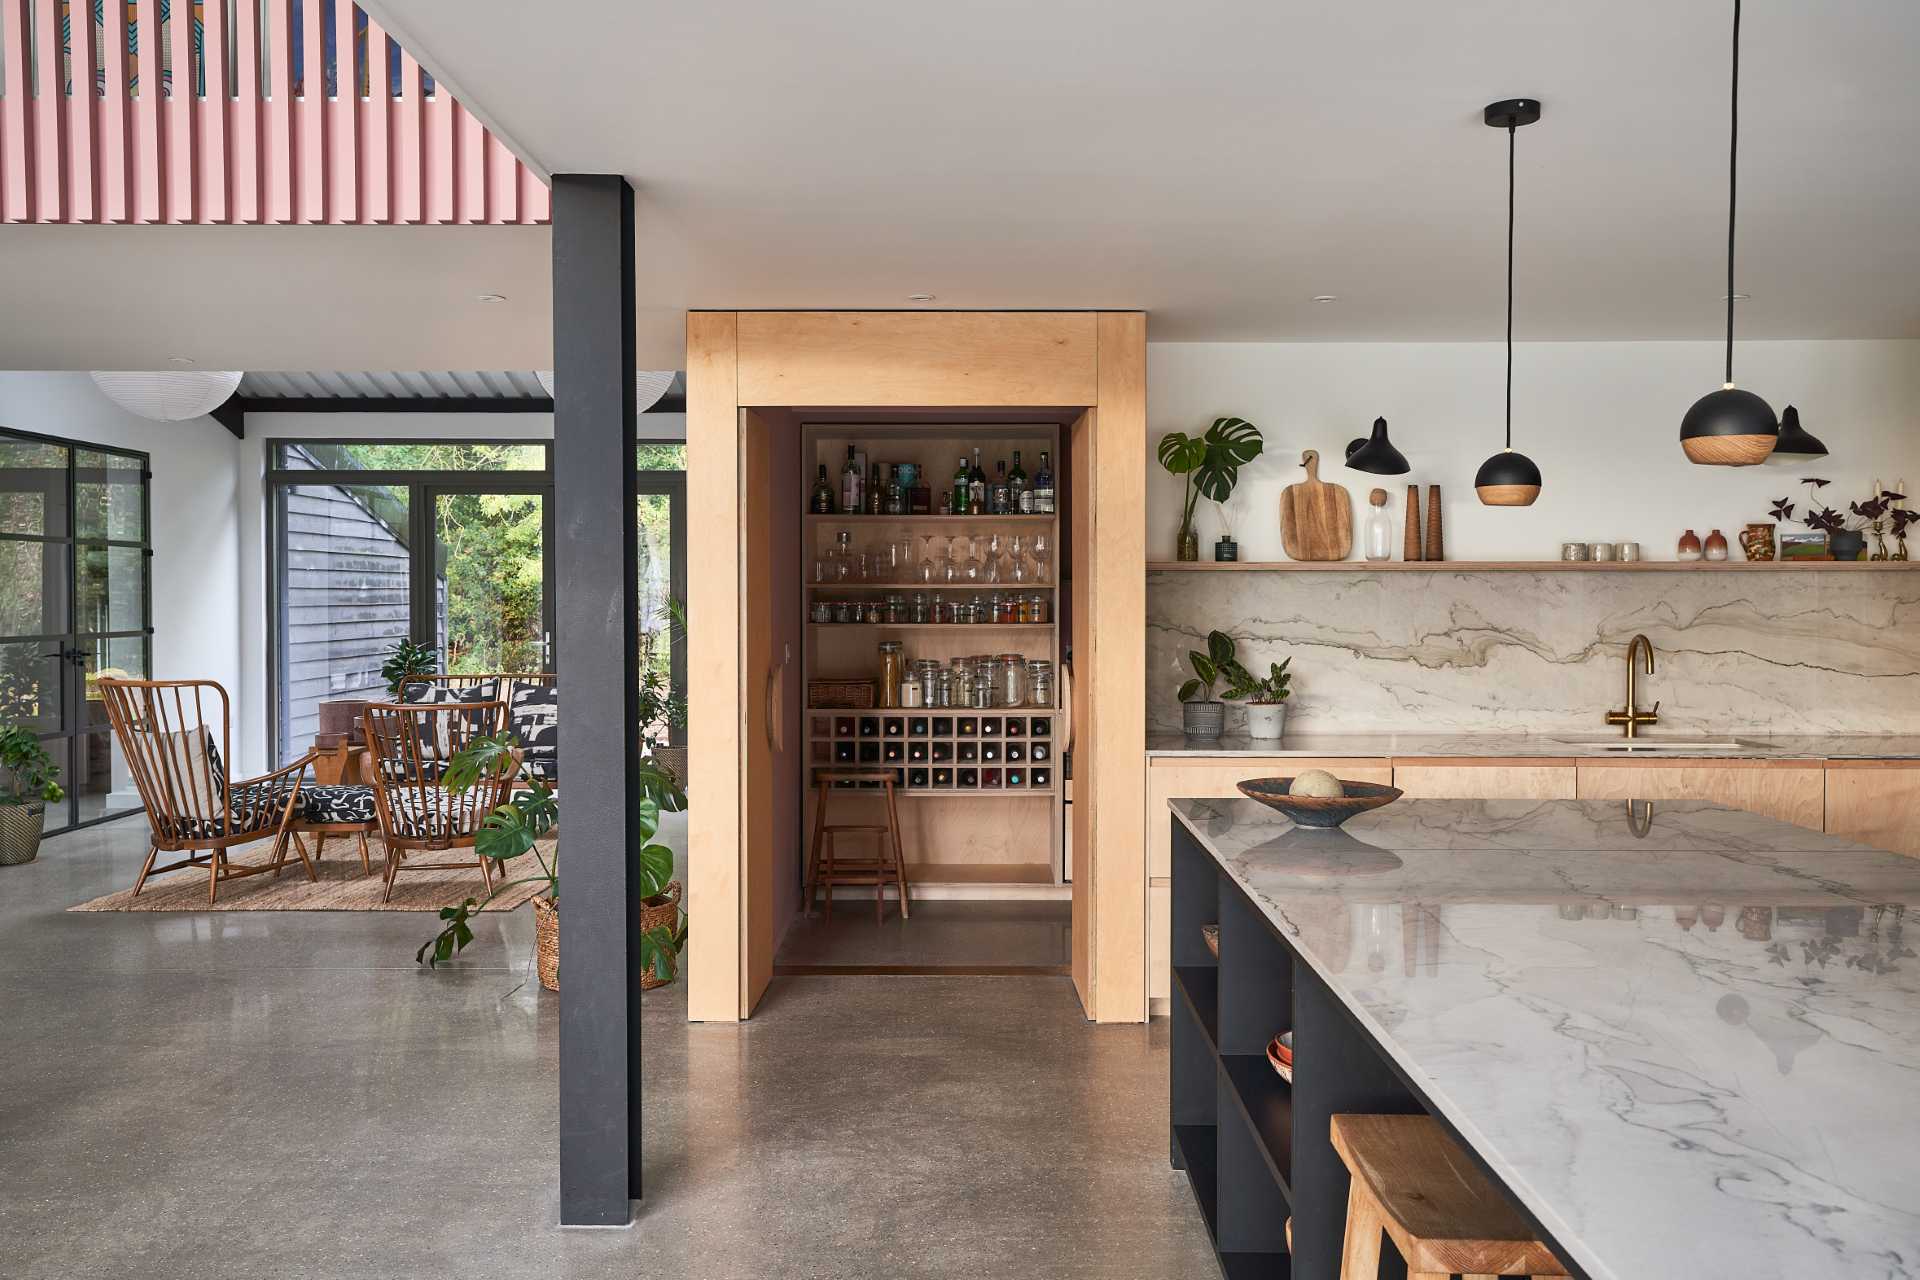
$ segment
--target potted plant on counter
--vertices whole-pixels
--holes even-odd
[[[476,852],[502,864],[501,880],[484,900],[469,899],[439,912],[443,928],[417,951],[415,960],[433,967],[450,959],[472,941],[471,917],[509,888],[534,882],[545,887],[534,898],[537,973],[543,988],[559,990],[559,883],[557,859],[551,860],[536,845],[557,824],[558,808],[553,791],[538,780],[525,789],[516,791],[485,820],[476,842]],[[687,933],[680,884],[672,879],[673,852],[655,841],[662,812],[678,812],[685,807],[685,795],[676,779],[649,757],[639,761],[641,799],[635,816],[643,904],[640,912],[641,986],[647,990],[673,981]],[[503,776],[518,765],[518,742],[509,732],[476,738],[449,760],[443,782],[450,790],[465,791],[486,778]],[[506,862],[530,853],[539,869],[509,880],[504,871]]]
[[[65,791],[57,782],[59,769],[36,735],[16,723],[0,730],[0,773],[4,778],[4,787],[0,787],[0,865],[20,865],[35,859],[44,830],[45,805],[63,800]]]
[[[1234,660],[1235,642],[1226,633],[1216,630],[1207,637],[1208,652],[1189,651],[1188,659],[1195,675],[1180,686],[1177,696],[1183,707],[1183,732],[1190,738],[1213,739],[1220,737],[1224,727],[1224,704],[1214,697],[1214,688],[1222,677],[1226,665]]]
[[[1283,737],[1287,703],[1290,693],[1290,658],[1269,666],[1269,674],[1263,677],[1255,676],[1235,658],[1230,658],[1223,671],[1229,685],[1222,696],[1228,700],[1245,700],[1248,717],[1248,733],[1252,738],[1277,739]]]
[[[1197,501],[1203,496],[1223,505],[1230,498],[1237,483],[1238,470],[1260,455],[1264,441],[1257,426],[1236,417],[1220,417],[1201,436],[1189,436],[1182,432],[1168,432],[1158,444],[1157,459],[1168,473],[1185,478],[1181,521],[1178,533],[1177,560],[1197,561],[1199,557],[1194,518]]]

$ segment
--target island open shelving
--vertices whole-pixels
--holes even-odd
[[[1056,696],[1043,705],[972,707],[821,707],[804,698],[807,768],[893,768],[910,882],[917,889],[945,889],[964,897],[1014,899],[1065,893],[1060,691],[1062,571],[1059,510],[1052,514],[1000,515],[806,514],[801,532],[800,567],[805,605],[854,600],[864,606],[898,596],[970,603],[999,594],[1043,599],[1047,622],[809,621],[802,634],[805,681],[875,680],[880,642],[899,641],[908,660],[926,658],[946,666],[958,657],[1013,654],[1054,663]],[[917,463],[936,502],[958,459],[981,449],[985,470],[1017,450],[1030,477],[1044,451],[1052,459],[1059,503],[1066,499],[1057,425],[809,423],[803,429],[802,459],[810,480],[823,464],[836,488],[849,445],[870,475],[872,464]],[[955,541],[984,561],[985,540],[1000,535],[1002,573],[992,580],[982,564],[972,580],[946,581],[946,565]],[[847,785],[834,790],[832,821],[861,823],[882,809],[879,787]],[[836,577],[833,552],[843,531],[854,554],[868,556],[867,576]],[[1022,539],[1023,580],[1012,581],[1010,543]],[[811,830],[817,791],[808,786],[804,830]],[[1044,575],[1032,550],[1034,538],[1046,538]]]

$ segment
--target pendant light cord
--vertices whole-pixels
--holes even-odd
[[[1737,195],[1737,168],[1738,146],[1741,0],[1734,0],[1734,15],[1732,31],[1729,190],[1727,246],[1726,324],[1725,384],[1733,386],[1733,355],[1735,304],[1735,215]]]
[[[1505,444],[1508,451],[1512,449],[1512,381],[1513,359],[1515,183],[1515,154],[1517,127],[1509,123],[1509,189],[1507,234],[1506,335]]]

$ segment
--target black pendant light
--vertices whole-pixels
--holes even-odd
[[[1514,272],[1515,182],[1515,141],[1517,128],[1538,121],[1542,109],[1538,100],[1517,99],[1492,103],[1485,108],[1484,119],[1487,126],[1506,129],[1509,136],[1509,194],[1507,214],[1506,419],[1505,448],[1482,464],[1475,477],[1476,493],[1483,504],[1493,506],[1530,506],[1538,497],[1542,482],[1541,473],[1532,459],[1512,449],[1513,286]]]
[[[1773,457],[1815,457],[1827,455],[1829,451],[1822,441],[1805,431],[1801,425],[1796,407],[1789,405],[1782,411],[1777,442],[1773,450]]]
[[[1738,106],[1741,0],[1734,0],[1731,91],[1729,189],[1727,253],[1725,382],[1723,388],[1698,399],[1684,416],[1680,431],[1681,446],[1691,462],[1702,465],[1748,466],[1763,463],[1776,447],[1780,427],[1775,414],[1768,403],[1753,393],[1734,387],[1732,367],[1735,296],[1734,278],[1738,137]]]
[[[1404,474],[1410,470],[1410,464],[1388,438],[1387,422],[1382,416],[1374,420],[1370,438],[1364,441],[1357,439],[1348,444],[1346,454],[1346,465],[1351,469],[1382,475]]]

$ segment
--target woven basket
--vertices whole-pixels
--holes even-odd
[[[651,749],[652,759],[674,777],[683,790],[688,784],[689,747],[683,746],[654,745]]]
[[[643,934],[657,928],[664,928],[671,935],[677,927],[683,886],[677,881],[671,881],[661,894],[649,899],[643,904],[640,914],[640,929]],[[666,985],[670,980],[658,979],[650,965],[642,972],[640,984],[644,991]]]
[[[544,989],[559,991],[559,914],[557,905],[551,897],[541,896],[533,899],[536,928],[536,963],[539,982]]]
[[[844,709],[859,710],[872,709],[875,704],[875,683],[871,680],[840,680],[817,679],[808,681],[808,705],[810,709]]]
[[[24,805],[0,804],[0,865],[20,865],[32,861],[36,856],[44,828],[45,809],[43,804]]]

